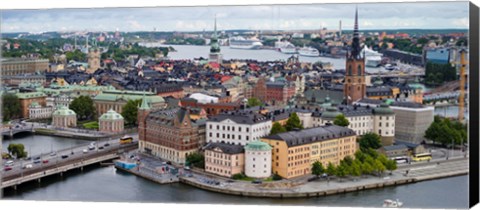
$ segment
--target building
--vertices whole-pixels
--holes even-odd
[[[334,125],[311,128],[298,131],[292,131],[264,137],[260,140],[269,144],[272,148],[272,172],[288,179],[311,174],[311,167],[314,162],[319,161],[325,166],[329,163],[336,165],[347,156],[353,157],[357,150],[356,135],[354,131],[348,128]]]
[[[164,98],[169,96],[178,99],[182,98],[185,96],[184,91],[181,84],[163,84],[161,85],[155,86],[155,88],[157,95],[162,97]]]
[[[258,178],[266,178],[271,176],[272,162],[272,147],[264,142],[258,141],[254,141],[249,143],[244,147],[245,151],[245,174],[247,177]]]
[[[442,64],[446,64],[450,63],[451,55],[450,49],[446,48],[432,48],[430,49],[426,49],[424,53],[425,59],[425,63],[432,62],[430,63]]]
[[[88,62],[87,74],[88,73],[93,73],[99,69],[100,67],[101,50],[97,47],[96,46],[91,48],[90,48],[87,56]]]
[[[175,108],[156,110],[152,110],[148,104],[148,100],[145,96],[138,111],[139,131],[139,150],[172,162],[178,164],[184,164],[186,160],[187,155],[194,153],[201,147],[201,136],[206,134],[200,131],[205,124],[196,123],[190,119],[190,111],[186,108],[179,107]]]
[[[6,76],[2,77],[3,84],[7,85],[16,86],[21,86],[22,84],[33,83],[39,84],[43,87],[46,83],[46,79],[45,75],[28,74],[24,74],[22,75]]]
[[[365,65],[365,58],[361,54],[361,50],[359,37],[358,24],[358,12],[356,9],[355,16],[355,23],[354,27],[352,44],[350,52],[347,53],[346,62],[346,72],[343,93],[344,91],[344,97],[348,104],[350,104],[363,98],[366,96],[366,88]]]
[[[52,117],[53,107],[49,106],[45,107],[43,107],[38,103],[34,101],[31,104],[29,107],[29,119],[47,119]]]
[[[211,45],[209,57],[209,62],[214,63],[221,64],[222,62],[222,55],[220,52],[220,46],[218,42],[217,30],[216,23],[216,19],[215,17],[214,29],[214,33],[211,38],[210,45]]]
[[[158,109],[165,108],[166,104],[163,98],[157,95],[152,92],[134,91],[126,91],[112,90],[108,90],[96,95],[93,99],[96,109],[97,116],[100,116],[104,113],[111,109],[118,113],[122,113],[123,107],[130,100],[142,100],[144,94],[150,106],[153,110]]]
[[[294,96],[296,92],[296,88],[293,82],[283,81],[280,81],[276,82],[267,82],[266,85],[266,89],[265,98],[264,102],[273,105],[286,105],[290,99]]]
[[[122,116],[113,110],[109,110],[109,111],[105,113],[98,119],[99,121],[99,131],[102,132],[120,133],[124,131],[124,120],[123,116]]]
[[[224,112],[240,110],[241,106],[241,104],[236,102],[228,103],[223,102],[213,103],[202,103],[198,102],[198,100],[191,98],[185,98],[180,101],[180,103],[182,107],[198,108],[204,109],[207,115],[208,116],[212,116],[217,115]]]
[[[16,95],[19,99],[22,112],[21,115],[22,118],[28,118],[30,114],[29,110],[32,103],[35,102],[41,106],[44,107],[46,106],[46,96],[44,93],[40,92],[26,92],[22,93],[16,93]]]
[[[1,74],[2,78],[6,76],[12,76],[22,74],[33,74],[37,72],[43,72],[48,70],[49,68],[49,63],[48,59],[21,58],[6,58],[1,60]]]
[[[379,152],[385,155],[389,158],[402,157],[406,157],[409,155],[409,151],[407,146],[403,144],[399,144],[401,145],[395,145],[380,147],[382,148],[378,149]]]
[[[244,112],[237,111],[235,112],[230,112],[212,116],[206,123],[207,126],[206,131],[207,135],[206,139],[208,143],[212,142],[217,143],[223,143],[239,145],[243,146],[250,142],[258,140],[262,137],[269,134],[272,126],[272,121],[263,115],[252,111]]]
[[[54,127],[65,128],[72,127],[76,127],[77,123],[77,117],[75,112],[67,107],[63,106],[61,107],[60,107],[52,113],[52,124]]]
[[[231,177],[236,174],[240,174],[244,172],[245,158],[244,150],[243,146],[239,145],[235,145],[219,143],[209,143],[205,148],[205,171],[209,173],[215,174],[226,177]]]

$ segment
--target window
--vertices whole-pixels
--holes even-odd
[[[353,66],[349,65],[349,75],[352,75],[352,67]]]
[[[357,74],[360,76],[362,73],[362,66],[359,64],[357,68]]]
[[[381,129],[379,129],[379,135],[383,134],[381,133]]]
[[[212,133],[210,131],[209,136],[210,137],[212,137]]]
[[[242,130],[240,126],[239,128],[239,132],[243,131]]]
[[[247,132],[249,132],[249,128],[247,126],[246,131]]]
[[[254,163],[253,168],[255,168],[255,164]]]
[[[212,125],[210,123],[209,128],[210,129],[212,129]]]

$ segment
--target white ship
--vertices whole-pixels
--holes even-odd
[[[275,48],[281,52],[287,54],[293,54],[297,53],[297,51],[294,45],[291,43],[287,41],[278,41],[276,42],[275,43]]]
[[[238,36],[237,37],[233,37],[229,39],[229,44],[230,48],[235,49],[258,49],[262,47],[264,45],[257,39],[245,39],[244,37]]]
[[[370,49],[365,45],[361,53],[365,55],[365,65],[368,67],[378,67],[381,63],[382,58],[383,54],[377,52]]]
[[[310,47],[305,47],[304,45],[304,47],[299,49],[298,51],[299,55],[303,56],[314,57],[318,57],[320,54],[318,50],[314,48]]]
[[[382,207],[394,208],[398,208],[402,206],[404,204],[397,199],[396,200],[396,201],[388,199],[386,199],[383,204]]]

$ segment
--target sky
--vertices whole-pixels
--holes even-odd
[[[5,10],[1,12],[1,33],[18,32],[74,31],[154,31],[208,31],[213,30],[214,17],[217,17],[217,30],[245,29],[254,30],[285,30],[318,29],[325,27],[329,29],[339,29],[339,21],[342,21],[342,28],[348,30],[353,29],[355,7],[358,6],[359,26],[360,30],[375,29],[468,29],[468,2],[405,2],[397,3],[317,4],[295,5],[231,6],[164,7],[138,8],[106,8],[84,9],[65,9]]]

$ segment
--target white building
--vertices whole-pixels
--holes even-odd
[[[221,114],[212,117],[207,121],[206,128],[206,139],[207,143],[213,142],[218,143],[223,143],[241,145],[243,146],[252,141],[257,141],[261,138],[269,134],[272,126],[272,121],[263,115],[253,112],[231,112],[227,113]]]
[[[247,177],[258,178],[266,178],[271,176],[272,166],[272,147],[265,142],[257,141],[248,143],[244,148],[245,150],[245,174]]]
[[[53,108],[49,106],[45,107],[43,107],[39,104],[36,102],[32,102],[30,106],[29,107],[29,118],[32,119],[44,119],[51,118],[52,116]]]

